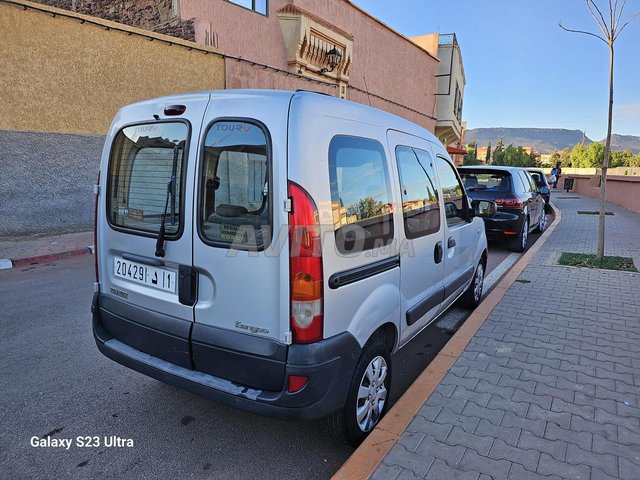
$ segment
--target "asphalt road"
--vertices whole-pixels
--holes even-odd
[[[0,397],[2,408],[0,412],[0,469],[3,478],[213,478],[328,479],[352,453],[352,448],[336,444],[327,433],[322,420],[309,422],[286,422],[258,416],[229,408],[172,387],[116,364],[99,353],[92,339],[90,317],[93,275],[93,258],[86,256],[31,267],[0,272]],[[395,402],[452,335],[433,324],[395,356],[391,399]],[[30,446],[31,437],[73,440],[70,449]],[[511,253],[499,245],[491,248],[489,270]],[[74,442],[77,436],[99,436],[102,445],[98,447],[77,447]],[[104,447],[104,438],[113,436],[133,440],[134,447]],[[461,315],[454,309],[444,316]]]

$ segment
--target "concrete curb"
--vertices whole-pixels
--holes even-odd
[[[60,252],[16,259],[4,259],[0,260],[0,269],[5,268],[7,269],[25,266],[39,264],[72,257],[90,254],[92,253],[92,247],[88,246],[83,248]],[[11,266],[2,267],[2,265],[7,265],[6,261]]]
[[[562,220],[562,214],[555,204],[551,204],[556,214],[556,219],[529,250],[516,262],[510,270],[471,314],[457,332],[385,416],[372,432],[333,476],[331,480],[348,480],[369,478],[409,425],[417,413],[444,377],[489,315]]]

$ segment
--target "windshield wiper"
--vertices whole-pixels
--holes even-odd
[[[164,211],[161,219],[161,223],[156,244],[155,256],[160,257],[164,257],[165,255],[164,245],[165,241],[165,224],[168,211],[169,201],[171,198],[171,224],[175,226],[176,206],[176,181],[178,157],[180,146],[175,144],[173,151],[173,155],[172,172],[171,177],[167,185],[167,193]]]

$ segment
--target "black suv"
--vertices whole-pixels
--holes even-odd
[[[545,202],[545,212],[548,213],[550,212],[550,195],[551,193],[550,186],[544,173],[541,169],[528,168],[527,170],[535,182],[538,187]]]
[[[470,198],[474,200],[487,200],[494,201],[497,206],[497,214],[493,217],[484,219],[487,238],[497,240],[507,240],[511,249],[517,252],[523,252],[527,245],[529,233],[533,230],[542,232],[546,225],[545,202],[538,186],[526,169],[506,166],[470,166],[457,168]]]

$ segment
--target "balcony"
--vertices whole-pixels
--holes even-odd
[[[463,138],[462,115],[464,91],[466,81],[460,47],[457,41],[456,34],[451,34],[439,34],[438,39],[438,57],[440,61],[440,70],[438,76],[438,85],[436,115],[437,119],[435,134],[444,144],[458,144]]]

